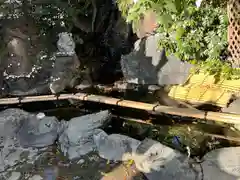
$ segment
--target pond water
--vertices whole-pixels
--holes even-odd
[[[166,145],[198,159],[211,150],[218,148],[239,145],[239,142],[229,141],[213,136],[214,134],[235,136],[236,137],[239,135],[237,131],[232,130],[229,127],[218,124],[208,123],[209,124],[203,123],[197,120],[185,119],[182,117],[175,117],[168,115],[163,115],[157,116],[133,109],[119,108],[101,104],[91,103],[75,102],[72,104],[67,101],[55,101],[51,102],[29,103],[25,104],[1,107],[2,109],[11,108],[20,108],[33,113],[43,112],[47,116],[55,116],[60,120],[70,120],[71,118],[97,111],[107,109],[111,110],[114,115],[111,122],[104,130],[108,133],[119,133],[141,140],[147,137],[157,140]],[[122,163],[113,162],[109,162],[99,157],[97,153],[93,152],[76,160],[71,162],[65,157],[63,155],[56,144],[48,148],[42,153],[34,164],[24,162],[12,168],[14,172],[17,171],[22,173],[22,179],[28,179],[33,175],[40,175],[44,178],[44,172],[49,171],[57,173],[58,179],[94,179],[100,179],[106,173],[119,166]],[[134,93],[138,98],[132,96],[131,92],[132,101],[136,99],[152,103],[157,101],[153,94]],[[155,125],[151,125],[133,122],[132,119],[140,119],[149,122],[149,118]],[[129,98],[128,94],[123,94],[117,92],[109,94],[114,97],[125,96]],[[141,173],[134,178],[140,179],[144,179]],[[11,169],[5,177],[9,176],[12,171]],[[129,117],[124,119],[120,117]]]

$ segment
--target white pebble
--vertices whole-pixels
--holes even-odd
[[[36,115],[37,119],[43,119],[45,116],[45,114],[43,113],[39,113]]]

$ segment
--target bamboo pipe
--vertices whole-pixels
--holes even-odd
[[[48,101],[59,100],[63,100],[72,99],[72,95],[70,94],[63,94],[59,96],[53,95],[49,95],[33,96],[20,97],[8,98],[0,98],[0,105],[6,105],[15,104],[24,103],[35,102]]]
[[[155,104],[152,104],[139,102],[127,100],[122,100],[117,98],[113,98],[104,96],[94,95],[89,95],[82,93],[76,93],[74,99],[78,99],[79,100],[95,102],[118,106],[131,108],[148,111],[148,112],[153,113],[159,114],[164,113],[173,115],[182,116],[200,119],[207,120],[212,120],[218,122],[222,122],[232,124],[240,124],[240,115],[236,114],[223,113],[207,111],[203,111],[192,109],[163,106]]]
[[[216,121],[217,122],[222,122],[230,124],[240,124],[240,115],[237,114],[223,113],[207,111],[203,111],[192,109],[186,108],[182,108],[163,106],[162,105],[146,103],[127,100],[122,99],[103,96],[83,93],[78,93],[76,94],[62,94],[58,96],[53,95],[33,96],[24,97],[18,98],[4,98],[0,99],[0,105],[16,104],[20,103],[35,102],[43,101],[58,100],[63,100],[72,99],[77,100],[94,102],[123,107],[133,108],[136,109],[148,111],[150,113],[159,114],[164,113],[173,115],[189,117],[199,119]]]

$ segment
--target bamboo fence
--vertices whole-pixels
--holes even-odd
[[[93,102],[100,103],[117,106],[121,107],[132,108],[146,111],[150,113],[157,114],[162,114],[162,113],[179,116],[188,117],[205,120],[205,121],[210,120],[217,122],[221,122],[231,124],[240,124],[240,115],[238,114],[223,113],[217,112],[206,111],[202,111],[194,109],[184,108],[172,107],[164,106],[157,104],[153,104],[133,101],[116,98],[98,95],[83,93],[77,93],[75,94],[62,94],[57,96],[55,95],[30,96],[17,98],[4,98],[0,99],[0,105],[6,105],[22,103],[37,102],[43,101],[62,100],[72,99],[76,100]]]

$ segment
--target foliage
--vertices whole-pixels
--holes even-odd
[[[222,10],[219,8],[213,9],[203,8],[199,9],[195,7],[187,7],[188,13],[189,13],[187,19],[184,14],[186,11],[172,19],[176,22],[167,29],[159,29],[160,33],[164,32],[162,31],[168,32],[162,35],[160,41],[160,48],[164,47],[167,48],[167,52],[174,54],[181,59],[186,60],[191,60],[195,59],[199,60],[212,59],[216,59],[220,58],[221,53],[224,51],[227,45],[227,17],[223,14],[218,14]]]
[[[180,58],[184,60],[191,60],[195,59],[199,60],[212,59],[218,59],[227,46],[227,30],[228,20],[226,10],[218,7],[206,6],[200,8],[196,8],[195,1],[191,0],[140,0],[132,6],[129,10],[127,18],[128,21],[137,22],[143,13],[144,14],[148,9],[152,9],[157,12],[158,20],[159,24],[161,25],[158,30],[160,34],[160,39],[159,44],[160,48],[166,48],[167,53],[174,54]]]
[[[132,0],[116,0],[118,7],[121,12],[122,16],[126,18],[128,15],[128,11],[131,7]]]
[[[207,60],[203,62],[202,61],[199,65],[199,68],[203,71],[215,76],[217,81],[218,80],[223,78],[226,79],[230,79],[234,80],[235,79],[239,79],[240,77],[240,68],[232,68],[230,63],[224,62],[222,62],[218,60]]]
[[[194,62],[205,71],[220,77],[222,76],[233,79],[240,78],[240,71],[232,68],[230,64],[222,61],[222,56],[226,55],[227,41],[227,32],[228,20],[226,6],[227,0],[203,0],[203,1],[199,9],[195,4],[195,0],[138,0],[137,2],[132,4],[125,15],[126,19],[134,24],[137,24],[139,20],[148,10],[152,10],[156,12],[160,26],[157,30],[160,36],[159,44],[159,48],[165,48],[167,54],[174,54],[181,59],[192,63]],[[121,11],[128,6],[121,5],[119,7]],[[127,3],[127,0],[119,0],[122,4]]]
[[[17,2],[13,1],[14,2],[3,3],[0,7],[3,17],[2,15],[1,19],[6,18],[10,19],[11,18],[16,18],[16,16],[25,16],[27,15],[34,19],[39,26],[42,30],[42,33],[46,33],[54,27],[62,27],[66,28],[70,31],[73,24],[72,19],[78,14],[87,14],[91,8],[91,1],[83,0],[71,0],[67,1],[63,0],[53,0],[49,1],[35,0],[30,1],[21,1]]]

